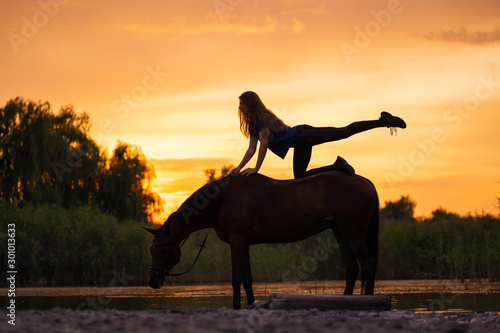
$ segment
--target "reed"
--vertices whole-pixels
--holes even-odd
[[[487,278],[494,281],[500,280],[500,219],[489,215],[470,215],[462,217],[455,214],[416,220],[383,220],[381,225],[379,278],[390,279],[436,278],[441,279],[476,279]]]
[[[57,206],[42,205],[37,207],[26,205],[22,208],[14,208],[0,202],[0,214],[2,230],[6,230],[9,223],[16,223],[16,260],[18,284],[22,286],[35,286],[39,285],[58,286],[85,285],[108,285],[141,284],[146,281],[144,271],[150,264],[148,249],[150,240],[146,233],[140,228],[143,224],[131,221],[119,221],[115,218],[101,213],[98,209],[89,207],[78,207],[67,210]],[[6,259],[3,255],[0,260],[2,267],[6,267]]]
[[[151,261],[149,250],[152,236],[140,228],[147,225],[132,221],[122,221],[89,207],[76,207],[68,210],[50,205],[15,207],[0,202],[0,247],[5,248],[7,224],[16,223],[16,256],[18,286],[77,286],[88,285],[109,286],[146,285]],[[480,279],[487,278],[492,281],[500,280],[500,219],[489,215],[459,216],[453,213],[425,219],[410,219],[396,220],[387,218],[381,219],[378,279]],[[343,280],[343,268],[335,239],[330,231],[325,231],[302,242],[287,244],[264,244],[251,246],[252,273],[255,282],[297,282],[309,280]],[[212,230],[198,263],[188,275],[168,279],[168,284],[231,282],[231,262],[229,246],[218,239]],[[203,230],[192,234],[184,246],[180,262],[174,270],[180,272],[190,267],[206,234]],[[1,268],[6,267],[7,256],[0,256]],[[6,280],[2,279],[1,286],[6,287]]]

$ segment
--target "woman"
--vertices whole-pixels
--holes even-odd
[[[265,107],[259,96],[255,92],[246,91],[239,98],[240,102],[239,107],[240,129],[245,136],[250,139],[249,147],[239,165],[231,170],[231,174],[238,173],[250,160],[256,152],[257,142],[260,141],[260,146],[256,166],[245,170],[240,173],[246,175],[257,173],[262,165],[268,149],[283,159],[284,159],[290,147],[294,148],[293,166],[294,178],[300,178],[308,175],[307,168],[310,161],[313,146],[328,142],[344,139],[354,134],[378,127],[385,127],[394,128],[406,128],[406,124],[401,118],[393,116],[386,112],[381,112],[381,117],[377,120],[355,122],[345,127],[314,127],[307,125],[300,125],[293,127],[288,126],[271,111]],[[354,170],[340,156],[335,163],[333,167],[354,175]]]

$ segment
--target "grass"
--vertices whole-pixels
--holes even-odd
[[[151,261],[149,250],[152,236],[140,228],[147,225],[132,221],[121,221],[89,207],[82,207],[66,210],[56,206],[26,206],[22,208],[13,208],[0,201],[0,240],[2,249],[7,247],[5,234],[9,223],[16,223],[16,248],[17,282],[19,286],[73,286],[94,285],[99,286],[146,285]],[[378,279],[478,279],[487,278],[492,281],[500,281],[500,219],[489,215],[463,217],[452,214],[438,218],[394,220],[381,219]],[[328,230],[301,242],[288,244],[264,244],[251,247],[252,272],[255,282],[295,282],[309,280],[343,280],[343,267],[333,234]],[[207,244],[193,270],[185,276],[168,278],[170,284],[231,282],[231,262],[229,245],[219,240],[213,230],[208,237]],[[186,270],[192,265],[205,234],[203,230],[192,234],[182,249],[182,259],[173,271],[180,272]],[[7,267],[7,255],[0,257],[1,267]],[[6,287],[6,280],[2,279],[1,286]]]
[[[442,279],[446,278],[473,279],[487,278],[493,281],[500,280],[500,219],[489,215],[475,216],[470,215],[463,217],[455,215],[438,218],[399,221],[389,220],[382,221],[380,237],[380,255],[379,278],[389,279],[434,278]]]
[[[0,214],[2,230],[7,230],[7,224],[16,223],[16,262],[18,285],[31,285],[67,286],[76,285],[108,285],[121,279],[121,283],[127,282],[131,284],[144,283],[144,271],[150,264],[148,247],[151,240],[145,231],[141,229],[142,224],[131,221],[119,221],[113,217],[100,213],[96,208],[80,207],[67,210],[54,206],[43,206],[35,207],[28,205],[23,208],[13,208],[0,203]],[[2,267],[6,267],[6,255],[0,259]],[[6,238],[1,238],[3,243]]]

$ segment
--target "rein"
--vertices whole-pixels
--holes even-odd
[[[201,254],[202,250],[206,247],[205,244],[209,234],[210,230],[209,227],[207,233],[200,247],[199,251],[192,265],[189,269],[184,272],[180,273],[172,273],[168,272],[173,268],[173,264],[172,266],[168,264],[166,269],[158,267],[150,267],[150,271],[154,273],[158,276],[164,281],[167,276],[178,276],[183,275],[187,273],[192,270]],[[170,240],[158,243],[153,243],[152,246],[160,246],[168,244],[170,245],[169,252],[173,254],[172,238],[170,234]],[[181,243],[180,249],[184,245],[187,240],[189,236]]]

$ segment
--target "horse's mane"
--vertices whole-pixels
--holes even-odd
[[[230,176],[227,176],[208,183],[202,186],[183,202],[177,211],[171,214],[182,220],[187,224],[191,223],[196,218],[204,218],[215,219],[222,201],[224,188],[229,184]]]

